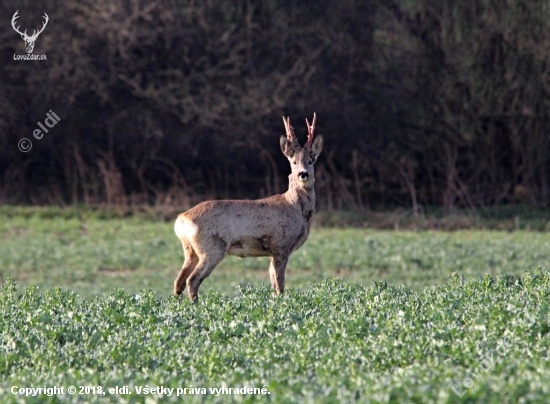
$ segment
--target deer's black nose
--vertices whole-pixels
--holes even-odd
[[[304,171],[302,171],[298,173],[299,178],[305,180],[306,180],[310,177],[309,176],[308,172]]]

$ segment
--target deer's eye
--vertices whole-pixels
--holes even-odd
[[[314,161],[312,160],[307,163],[310,165],[312,165]]]
[[[296,165],[298,163],[295,161],[292,163]]]

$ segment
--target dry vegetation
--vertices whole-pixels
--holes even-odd
[[[321,1],[313,5],[281,0],[258,2],[243,1],[137,0],[55,0],[47,3],[4,1],[0,6],[0,47],[7,60],[0,72],[0,203],[115,205],[124,210],[148,204],[158,210],[190,206],[201,199],[223,197],[259,197],[283,190],[287,168],[278,148],[278,137],[284,132],[279,117],[289,114],[294,121],[317,111],[319,132],[326,135],[326,153],[317,165],[317,191],[319,208],[327,210],[345,209],[361,212],[380,206],[411,206],[416,215],[427,205],[439,205],[451,213],[457,206],[472,210],[490,205],[519,202],[548,207],[550,203],[549,86],[550,9],[546,2],[413,0],[409,1]],[[18,8],[21,27],[38,28],[45,11],[51,20],[36,42],[35,54],[47,53],[47,61],[26,62],[11,60],[13,53],[24,53],[24,43],[7,23]],[[31,132],[51,108],[62,120],[41,140],[34,140]],[[15,146],[21,137],[33,139],[33,151],[23,154]]]

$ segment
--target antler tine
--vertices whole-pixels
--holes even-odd
[[[44,30],[49,21],[49,17],[48,16],[45,12],[43,18],[46,20],[43,22],[43,26],[38,32],[35,30],[34,29],[32,38],[37,38],[40,33]]]
[[[316,122],[316,114],[314,111],[313,121],[312,119],[312,124],[310,125],[306,117],[306,122],[308,129],[308,137],[307,141],[306,146],[310,147],[312,144],[313,139],[314,135],[314,131]]]
[[[11,21],[13,29],[18,33],[21,35],[26,35],[26,29],[24,33],[23,33],[19,31],[19,26],[16,27],[16,21],[19,17],[18,13],[18,9],[14,14]]]
[[[285,119],[284,115],[283,117],[283,121],[285,125],[287,139],[294,143],[296,140],[296,138],[294,136],[294,134],[292,126],[290,124],[290,118],[288,117]]]

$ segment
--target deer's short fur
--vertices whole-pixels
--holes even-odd
[[[314,171],[314,164],[323,147],[323,138],[320,134],[314,140],[314,130],[316,118],[315,113],[311,126],[306,119],[308,130],[308,140],[302,149],[294,135],[289,119],[285,120],[286,136],[281,136],[280,141],[281,150],[290,162],[292,171],[289,177],[289,189],[285,193],[258,200],[232,200],[206,201],[179,215],[175,223],[175,233],[182,242],[185,258],[183,266],[174,284],[174,293],[179,296],[187,286],[190,300],[195,301],[201,283],[227,254],[242,257],[270,256],[269,272],[271,284],[277,294],[283,293],[286,267],[290,255],[304,244],[309,235],[311,218],[315,210]]]

